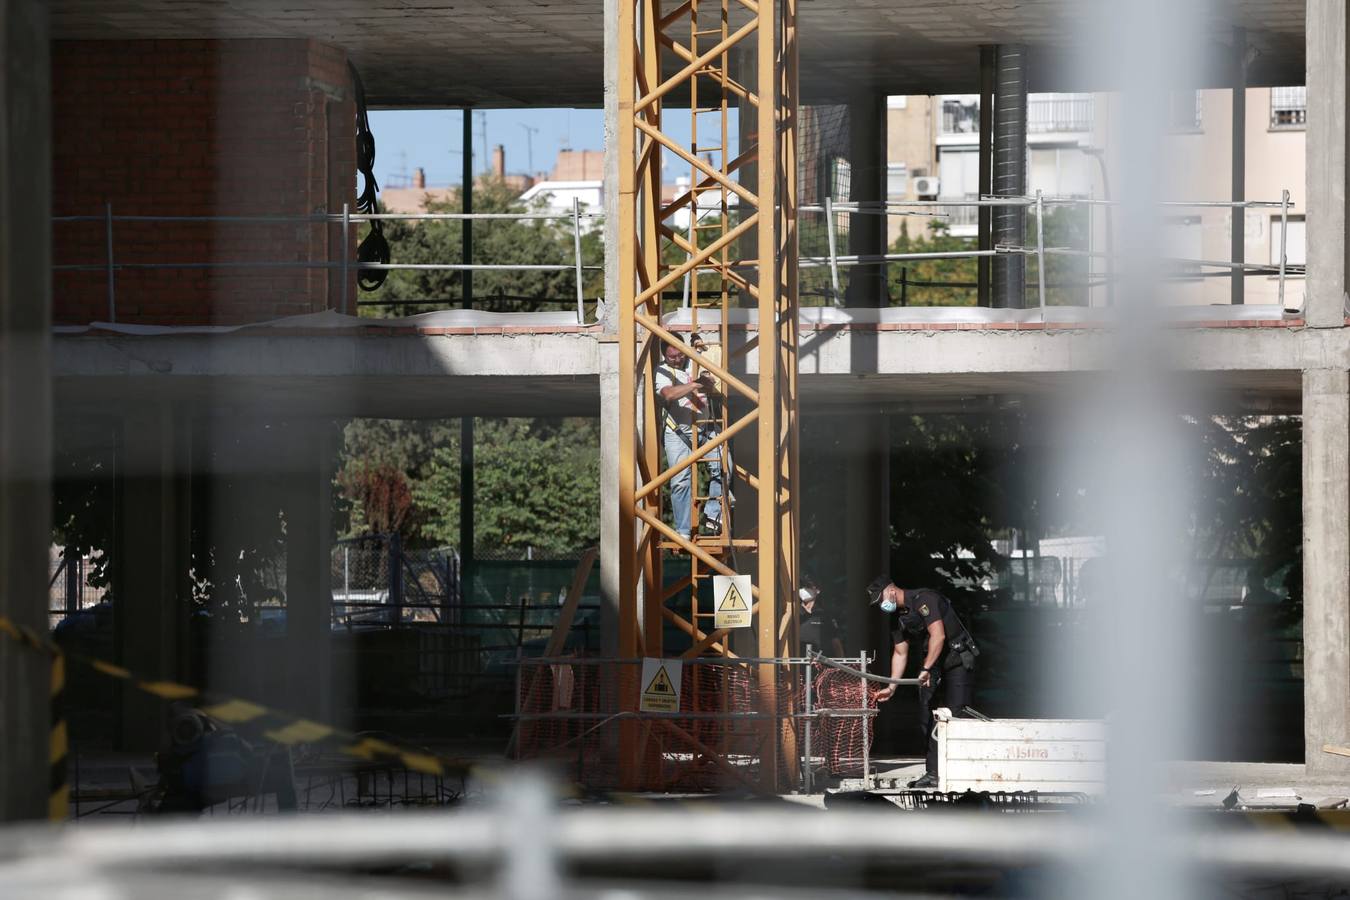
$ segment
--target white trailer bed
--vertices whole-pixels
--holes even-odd
[[[1078,792],[1095,795],[1105,792],[1106,722],[1094,720],[1016,719],[983,720],[951,717],[948,709],[935,710],[939,773],[939,791],[1013,791]]]

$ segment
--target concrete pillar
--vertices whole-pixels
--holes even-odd
[[[1347,131],[1350,127],[1350,118],[1345,115],[1347,100],[1347,9],[1342,0],[1308,0],[1306,7],[1306,73],[1308,116],[1306,139],[1307,208],[1307,275],[1304,313],[1309,327],[1341,327],[1345,324],[1347,253],[1346,230]]]
[[[1019,197],[1027,194],[1027,73],[1025,48],[1017,45],[1000,45],[997,50],[993,147],[993,192],[997,196]],[[1025,257],[1017,254],[997,258],[993,267],[993,306],[1001,308],[1023,308],[1025,304]],[[1025,207],[998,207],[993,214],[993,239],[995,244],[1021,246],[1025,244],[1026,212]]]
[[[191,429],[168,401],[156,401],[128,412],[123,422],[117,507],[117,550],[113,560],[113,596],[118,660],[122,665],[145,677],[172,680],[182,678],[183,634],[187,618],[190,523],[190,494],[187,474],[190,468]],[[163,700],[125,687],[122,692],[119,744],[124,750],[156,750],[160,745],[166,710]]]
[[[333,679],[331,627],[332,482],[336,455],[335,435],[326,423],[297,430],[292,437],[303,445],[296,448],[299,463],[291,480],[285,507],[287,537],[286,560],[286,655],[289,672],[286,709],[325,722],[333,722]]]
[[[1307,768],[1310,774],[1332,774],[1342,777],[1350,773],[1350,760],[1321,752],[1323,744],[1350,745],[1350,456],[1350,377],[1344,369],[1317,369],[1303,373],[1303,528],[1304,618],[1303,623],[1305,698],[1304,725]]]
[[[601,458],[600,475],[600,551],[599,556],[601,603],[600,615],[602,656],[618,657],[619,573],[618,547],[619,509],[618,496],[619,410],[618,343],[602,338],[598,349],[600,361]],[[604,285],[605,305],[601,321],[606,337],[617,333],[619,322],[617,302],[619,297],[619,174],[623,165],[632,163],[620,159],[618,152],[619,105],[618,88],[618,0],[603,0],[604,143],[603,202],[605,216],[603,226],[605,264]]]
[[[600,435],[600,573],[601,607],[600,613],[602,654],[610,659],[618,656],[619,578],[618,548],[620,523],[618,494],[619,482],[619,346],[617,341],[602,339],[598,346],[600,358],[600,402],[601,412]]]
[[[619,209],[619,173],[622,165],[618,153],[618,4],[621,0],[604,0],[603,13],[603,74],[604,146],[605,150],[602,188],[604,213],[603,238],[605,259],[604,288],[605,303],[601,321],[606,333],[615,333],[618,327],[617,299],[619,295],[618,273],[620,268],[618,259]],[[602,547],[601,562],[605,559]],[[617,417],[617,406],[612,410]]]
[[[850,202],[873,203],[886,200],[886,116],[885,95],[875,94],[854,100],[849,106],[850,160]],[[873,308],[888,305],[884,265],[870,264],[850,267],[845,300],[847,306]],[[886,250],[887,218],[874,210],[867,213],[855,213],[850,216],[848,253],[854,255],[884,254]]]
[[[48,547],[50,543],[50,451],[51,403],[48,360],[51,294],[50,271],[50,205],[49,40],[47,4],[36,0],[0,0],[0,127],[0,614],[45,634]],[[48,661],[0,637],[0,820],[38,819],[46,815],[48,780]]]

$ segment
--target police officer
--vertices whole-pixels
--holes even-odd
[[[836,620],[823,608],[820,600],[821,588],[809,575],[803,575],[799,589],[800,614],[798,632],[802,653],[809,647],[830,656],[839,657],[843,656],[843,645],[839,636],[840,629]]]
[[[926,774],[908,784],[911,788],[930,789],[938,786],[937,744],[933,734],[932,711],[935,697],[941,690],[943,705],[957,715],[973,700],[975,659],[979,651],[947,597],[932,589],[899,589],[888,575],[881,575],[868,586],[870,601],[892,616],[896,626],[891,633],[894,644],[890,676],[897,679],[904,677],[910,643],[923,647],[922,667],[919,672],[919,724],[927,742]],[[889,700],[895,691],[895,685],[889,685],[876,696],[879,702]]]

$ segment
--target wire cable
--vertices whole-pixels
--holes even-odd
[[[917,678],[903,678],[897,679],[864,672],[838,662],[817,651],[812,654],[812,659],[817,662],[845,671],[873,682],[891,685],[917,685],[919,682]]]

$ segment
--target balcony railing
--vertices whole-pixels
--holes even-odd
[[[1045,97],[1032,97],[1028,99],[1027,114],[1027,130],[1029,134],[1080,132],[1091,131],[1093,124],[1094,99],[1090,94],[1073,96]]]

